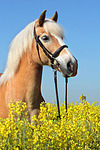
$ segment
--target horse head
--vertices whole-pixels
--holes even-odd
[[[58,17],[58,13],[56,11],[54,15],[51,19],[45,19],[46,15],[46,11],[47,10],[43,11],[39,18],[35,23],[34,28],[34,32],[36,47],[38,53],[38,57],[37,59],[41,65],[47,65],[52,66],[53,69],[57,69],[59,71],[64,75],[62,76],[69,76],[67,77],[75,76],[77,73],[78,64],[76,59],[71,53],[69,50],[67,45],[63,42],[64,32],[62,28],[57,22]]]

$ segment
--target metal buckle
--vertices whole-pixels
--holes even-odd
[[[52,56],[51,65],[52,69],[55,70],[57,69],[55,68],[59,68],[59,64],[57,60],[53,57]],[[56,63],[55,64],[55,62],[56,62]]]

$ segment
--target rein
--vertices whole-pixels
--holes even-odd
[[[57,102],[58,112],[58,116],[56,117],[60,118],[60,114],[59,99],[58,93],[57,82],[57,73],[56,66],[60,67],[59,66],[59,64],[57,60],[56,59],[56,57],[58,57],[60,53],[65,47],[68,48],[68,46],[66,45],[64,45],[59,48],[52,54],[43,44],[40,40],[39,38],[41,34],[45,33],[44,32],[39,35],[36,35],[36,31],[34,26],[34,35],[35,37],[37,50],[39,58],[42,63],[43,65],[43,63],[40,56],[39,49],[39,45],[41,47],[46,56],[50,59],[51,63],[51,67],[54,71],[54,78],[55,86],[56,96]],[[66,76],[65,79],[65,84],[66,82],[65,87],[65,103],[66,113],[67,111],[67,88],[68,76]],[[55,66],[54,61],[56,61],[56,64]]]
[[[58,116],[56,117],[61,118],[60,116],[60,112],[59,101],[58,91],[57,84],[57,71],[54,71],[54,81],[55,85],[56,97],[58,110]],[[65,77],[65,104],[66,114],[67,112],[67,100],[68,102],[67,97],[67,89],[68,77]]]

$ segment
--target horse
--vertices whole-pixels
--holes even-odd
[[[51,19],[46,19],[46,10],[44,10],[38,19],[32,22],[25,27],[13,40],[10,45],[7,62],[5,69],[3,73],[0,78],[0,117],[4,119],[8,117],[9,113],[9,108],[8,104],[10,104],[13,100],[26,102],[29,114],[29,120],[32,124],[32,118],[35,114],[38,117],[40,105],[41,102],[45,101],[43,97],[41,92],[41,88],[42,70],[44,65],[48,65],[50,68],[52,65],[52,68],[57,70],[62,73],[63,76],[73,77],[76,76],[77,72],[78,64],[77,60],[71,53],[68,48],[63,41],[64,35],[64,31],[62,27],[57,23],[58,15],[57,10],[54,15]],[[53,54],[55,54],[55,58],[54,56]]]

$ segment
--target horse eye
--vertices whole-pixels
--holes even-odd
[[[41,39],[44,41],[48,41],[49,39],[50,38],[46,35],[44,35],[44,37],[43,35]]]

